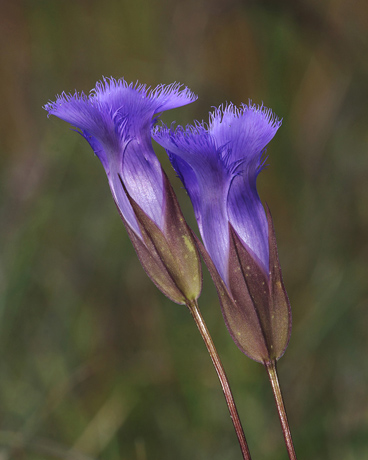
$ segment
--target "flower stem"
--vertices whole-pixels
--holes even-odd
[[[278,378],[276,366],[276,361],[271,361],[264,364],[267,371],[272,388],[276,404],[281,425],[289,458],[291,460],[297,460],[289,425],[288,421],[285,407],[281,390]]]
[[[193,301],[187,305],[194,319],[204,341],[220,381],[225,398],[239,443],[242,454],[244,460],[251,460],[251,456],[248,447],[244,433],[234,400],[226,374],[217,351],[211,337],[200,311],[197,302]]]

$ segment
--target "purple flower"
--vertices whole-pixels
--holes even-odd
[[[117,80],[110,78],[97,83],[88,96],[83,93],[65,94],[58,96],[55,102],[50,102],[43,107],[51,114],[58,117],[78,128],[80,134],[86,139],[101,162],[106,172],[113,197],[143,266],[153,281],[168,297],[179,303],[184,303],[188,296],[194,298],[199,295],[200,273],[198,258],[194,246],[170,185],[153,150],[150,132],[156,116],[163,111],[188,104],[196,100],[196,96],[187,88],[182,89],[181,84],[161,85],[150,91],[145,85],[129,84],[122,79]],[[191,256],[179,267],[175,260],[187,252],[190,246]],[[167,233],[174,227],[180,234]],[[186,271],[190,272],[190,282]]]
[[[266,216],[256,188],[256,179],[264,164],[264,150],[282,123],[272,116],[272,112],[259,107],[243,105],[240,110],[229,104],[226,108],[217,109],[210,117],[210,121],[208,126],[203,123],[183,128],[179,126],[175,131],[167,128],[156,128],[153,138],[168,151],[174,168],[183,182],[192,202],[203,241],[217,269],[225,281],[228,282],[229,222],[241,239],[254,254],[262,267],[268,271],[269,254],[268,241],[268,226]]]
[[[125,219],[135,232],[140,233],[135,215],[120,182],[119,174],[130,195],[156,224],[161,230],[163,226],[163,176],[160,164],[153,150],[150,133],[153,116],[157,113],[193,102],[197,97],[186,88],[180,91],[181,84],[175,84],[168,86],[160,85],[150,92],[144,85],[127,84],[123,79],[117,80],[111,78],[98,82],[88,97],[84,93],[69,95],[64,93],[53,102],[46,104],[45,108],[48,112],[68,122],[80,130],[80,134],[87,140],[105,168],[114,199]]]
[[[290,312],[288,302],[280,307],[280,299],[275,300],[274,284],[281,280],[281,272],[276,270],[278,266],[277,251],[274,243],[272,221],[266,215],[256,188],[257,176],[263,168],[265,160],[265,149],[282,123],[267,108],[251,105],[242,105],[240,109],[231,104],[214,111],[210,116],[209,124],[199,123],[183,128],[156,127],[153,132],[153,138],[167,150],[172,164],[182,181],[191,199],[205,248],[204,256],[207,264],[215,266],[210,269],[220,295],[224,317],[230,332],[239,347],[252,358],[261,361],[280,357],[286,347],[289,335]],[[281,340],[276,339],[277,334],[282,336]]]

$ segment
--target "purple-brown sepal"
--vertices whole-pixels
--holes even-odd
[[[170,299],[179,304],[185,304],[198,298],[202,287],[202,274],[199,254],[190,229],[185,221],[170,183],[165,174],[163,174],[165,201],[164,231],[163,232],[132,198],[127,191],[122,180],[122,185],[132,207],[139,226],[141,237],[127,225],[124,216],[120,213],[142,266],[155,285]]]
[[[224,319],[230,334],[240,350],[255,361],[265,363],[277,360],[284,354],[290,338],[291,328],[291,308],[282,279],[272,218],[267,207],[267,216],[269,236],[269,273],[267,274],[257,259],[240,239],[230,224],[230,243],[228,281],[228,286],[222,279],[203,245],[199,243],[199,248],[216,286]]]

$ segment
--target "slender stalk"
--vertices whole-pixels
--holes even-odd
[[[276,404],[281,425],[289,458],[291,460],[297,460],[289,425],[288,421],[285,407],[281,390],[278,378],[276,366],[276,361],[272,361],[264,364],[267,371],[272,388]]]
[[[194,319],[204,341],[211,358],[220,381],[225,398],[239,443],[242,454],[244,460],[251,460],[251,456],[248,447],[244,433],[234,400],[226,374],[217,351],[211,337],[200,311],[197,302],[193,301],[187,305]]]

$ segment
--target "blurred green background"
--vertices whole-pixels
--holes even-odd
[[[299,460],[348,460],[368,458],[368,246],[367,242],[368,220],[368,2],[356,0],[252,0],[103,0],[3,0],[0,4],[1,177],[0,226],[0,459],[137,460],[239,460],[241,456],[219,383],[196,327],[185,307],[176,306],[161,295],[142,270],[112,200],[103,169],[85,141],[57,118],[48,119],[42,105],[62,91],[89,91],[103,75],[153,85],[181,81],[200,96],[195,104],[163,114],[164,121],[186,124],[195,119],[207,119],[210,108],[226,101],[264,103],[283,119],[283,125],[268,149],[270,166],[259,178],[259,192],[273,212],[285,282],[293,309],[293,332],[288,350],[279,363],[279,372]],[[265,370],[237,351],[224,325],[214,288],[206,272],[200,306],[226,368],[254,459],[277,460],[287,457]],[[161,147],[154,146],[173,183],[188,221],[196,229],[190,204]]]

